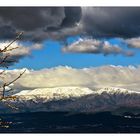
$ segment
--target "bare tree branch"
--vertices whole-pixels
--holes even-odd
[[[0,88],[2,88],[2,92],[1,90],[2,95],[2,99],[5,98],[5,92],[10,92],[12,89],[11,89],[7,91],[6,91],[6,87],[8,87],[13,83],[19,79],[25,72],[27,70],[25,70],[21,73],[20,74],[20,75],[13,80],[7,83],[5,82]],[[11,41],[8,45],[3,48],[5,49],[0,49],[0,53],[4,53],[3,54],[7,52],[7,51],[11,51],[18,48],[18,47],[13,48],[9,48],[12,44],[20,38],[23,33],[24,32],[19,32],[14,40]],[[16,61],[14,60],[8,60],[8,59],[10,56],[9,52],[8,54],[5,54],[7,55],[2,58],[0,59],[2,59],[0,63],[0,65],[4,65],[4,63],[11,63]],[[6,71],[2,71],[1,73],[0,71],[0,75],[1,75]],[[8,66],[4,66],[7,68],[8,68]]]
[[[19,32],[15,39],[10,42],[3,50],[0,51],[2,52],[6,52],[9,47],[16,41],[18,40],[23,33],[24,32]]]
[[[9,56],[10,55],[6,55],[2,60],[0,63],[0,65],[4,63],[5,63],[6,60]]]
[[[25,73],[26,69],[21,73],[20,74],[20,75],[12,81],[8,83],[4,84],[7,86],[11,85],[13,83],[17,80]]]
[[[2,98],[6,97],[5,96],[5,87],[8,87],[9,86],[16,81],[24,74],[26,70],[25,70],[21,73],[20,74],[20,75],[13,80],[8,83],[4,83],[2,87],[3,89],[2,94]]]
[[[5,71],[4,69],[1,73],[0,71],[0,75],[2,75]]]
[[[24,32],[19,32],[14,40],[13,40],[5,47],[3,48],[5,49],[0,49],[0,53],[5,53],[9,51],[11,51],[18,48],[19,47],[9,48],[14,42],[18,40],[23,33]],[[2,62],[1,60],[0,65],[2,65],[4,63],[11,63],[16,61],[14,60],[6,60],[9,58],[10,54],[6,54],[6,57],[5,55],[3,59],[2,57]],[[8,66],[4,66],[7,68],[8,68]]]

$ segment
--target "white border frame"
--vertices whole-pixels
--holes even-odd
[[[140,0],[0,0],[0,6],[109,6],[107,7],[116,6],[114,7],[140,6]],[[69,140],[67,139],[72,140],[91,140],[95,139],[100,140],[106,140],[104,139],[111,140],[122,140],[126,139],[129,140],[135,139],[133,140],[138,140],[140,139],[140,135],[138,134],[133,135],[131,134],[109,134],[87,134],[89,135],[78,134],[74,135],[70,134],[36,134],[19,134],[21,135],[13,134],[0,134],[0,139],[3,140],[13,140],[18,139],[23,140],[27,139],[40,140],[49,139],[54,140],[52,139]]]
[[[0,0],[0,6],[140,6],[140,0]]]

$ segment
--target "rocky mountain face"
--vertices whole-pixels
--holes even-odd
[[[59,111],[80,112],[86,112],[93,113],[98,112],[109,111],[113,112],[119,109],[123,108],[127,108],[127,111],[133,112],[134,109],[136,113],[140,113],[140,92],[132,91],[124,89],[118,88],[108,87],[96,90],[92,90],[86,87],[57,87],[55,88],[42,88],[31,90],[24,90],[20,92],[13,95],[16,99],[3,100],[0,104],[0,109],[2,113],[8,113],[27,112],[48,111]],[[12,106],[11,109],[9,106]]]

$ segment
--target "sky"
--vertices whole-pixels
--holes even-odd
[[[76,68],[95,67],[105,65],[120,65],[125,66],[132,65],[136,66],[140,64],[139,57],[140,59],[139,52],[136,53],[135,56],[131,57],[125,57],[121,55],[117,55],[117,56],[112,55],[104,56],[103,54],[99,54],[77,53],[79,54],[72,52],[74,53],[62,53],[61,51],[61,47],[62,49],[63,45],[57,41],[48,40],[43,43],[43,49],[36,51],[36,50],[32,52],[31,56],[25,57],[18,62],[20,63],[17,63],[13,66],[9,67],[12,69],[19,68],[24,68],[32,69],[36,70],[46,68],[56,67],[61,65],[62,66],[68,66]],[[120,42],[118,41],[114,39],[110,41],[113,42],[117,44]],[[71,37],[74,39],[75,39],[75,37]]]
[[[0,7],[0,49],[3,50],[20,32],[24,32],[17,41],[11,44],[6,51],[0,53],[0,73],[2,71],[0,82],[1,87],[5,87],[5,91],[8,91],[8,95],[12,94],[21,93],[42,94],[45,88],[56,88],[61,92],[64,86],[64,93],[67,97],[67,92],[74,88],[74,92],[77,96],[77,89],[82,89],[82,87],[95,91],[99,89],[109,90],[109,96],[111,99],[103,95],[103,99],[96,100],[98,106],[101,101],[104,101],[103,107],[108,102],[112,101],[121,105],[126,101],[126,105],[139,105],[139,99],[137,94],[126,95],[127,91],[125,90],[133,90],[130,93],[140,92],[140,45],[140,7]],[[51,97],[50,92],[45,92],[46,95]],[[116,93],[121,93],[116,99]],[[126,98],[121,98],[124,92]],[[20,77],[16,81],[12,79]],[[68,86],[70,90],[66,90]],[[6,71],[1,70],[6,68]],[[113,89],[117,92],[112,92]],[[10,85],[5,83],[12,83]],[[121,91],[122,88],[126,89]],[[62,93],[62,99],[64,98]]]
[[[137,66],[140,64],[139,60],[140,56],[140,8],[132,7],[119,8],[95,7],[33,7],[0,7],[0,47],[5,46],[4,42],[9,43],[13,39],[14,39],[18,32],[23,31],[24,33],[20,40],[11,47],[19,46],[19,50],[11,52],[11,57],[7,59],[14,59],[18,63],[4,64],[9,66],[9,69],[25,68],[37,70],[46,68],[50,68],[60,66],[68,66],[76,68],[81,68],[102,66],[107,65],[120,65],[125,66],[132,65]]]

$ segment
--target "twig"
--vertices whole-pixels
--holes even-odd
[[[11,48],[5,51],[8,52],[6,51],[11,51],[20,47],[14,47],[16,48]]]
[[[9,43],[3,50],[0,51],[2,52],[6,52],[7,51],[7,47],[8,49],[14,42],[18,40],[23,33],[24,32],[20,32],[16,37],[16,38]]]
[[[6,55],[0,63],[1,64],[3,64],[9,56],[10,55]]]
[[[19,32],[15,39],[10,42],[3,50],[0,49],[0,53],[3,53],[8,51],[11,51],[20,47],[9,48],[14,42],[17,41],[23,33],[23,32]],[[3,58],[3,60],[0,62],[0,65],[4,63],[12,63],[12,62],[16,62],[14,60],[7,60],[7,58],[11,55],[8,54]],[[4,67],[8,68],[7,66]],[[9,48],[9,49],[8,48]]]
[[[0,75],[4,73],[5,71],[4,69],[1,73],[0,71]]]
[[[20,74],[20,75],[12,81],[5,85],[8,86],[13,83],[17,80],[25,73],[26,69],[21,73]]]
[[[2,98],[6,97],[5,96],[5,87],[10,85],[16,81],[25,73],[26,69],[21,73],[20,74],[17,78],[16,78],[10,82],[8,83],[4,83],[2,87],[3,88],[2,93]]]

